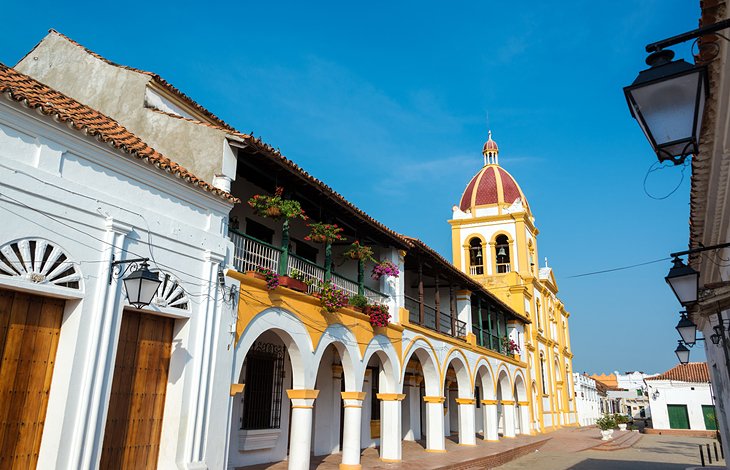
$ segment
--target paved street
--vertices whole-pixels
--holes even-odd
[[[698,444],[713,443],[710,439],[675,436],[653,435],[642,435],[641,439],[630,448],[611,451],[590,450],[596,443],[593,436],[599,432],[594,428],[584,428],[580,429],[568,429],[549,434],[553,439],[538,451],[497,468],[504,470],[535,468],[542,470],[610,470],[614,469],[637,470],[677,470],[700,465]],[[724,460],[720,462],[724,465]]]

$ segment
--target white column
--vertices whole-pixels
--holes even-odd
[[[384,393],[380,393],[375,396],[380,400],[381,408],[380,450],[380,459],[385,462],[400,462],[402,453],[401,426],[401,401],[405,398],[405,394]]]
[[[482,400],[482,405],[484,421],[484,441],[499,441],[498,430],[497,404],[496,400]]]
[[[292,403],[291,418],[291,428],[289,448],[288,465],[288,470],[309,470],[311,449],[312,433],[313,410],[314,402],[319,393],[319,390],[303,389],[296,390],[287,390],[287,394]]]
[[[407,374],[405,383],[406,389],[406,401],[403,406],[408,408],[408,413],[409,422],[407,423],[408,429],[403,440],[416,441],[421,439],[421,422],[420,399],[420,384],[423,379],[423,377]]]
[[[529,402],[523,401],[518,403],[520,411],[521,434],[527,435],[531,435],[530,424],[530,413]]]
[[[361,435],[362,405],[366,395],[366,392],[341,392],[344,409],[342,462],[339,466],[340,470],[357,470],[361,469],[360,458],[361,444]]]
[[[459,445],[476,445],[475,414],[475,398],[457,398],[456,401],[458,405],[459,438]]]
[[[514,406],[515,402],[510,400],[502,400],[501,403],[504,416],[504,421],[503,436],[507,438],[515,438],[515,423]]]
[[[438,396],[425,396],[423,399],[426,404],[426,418],[427,422],[426,429],[426,451],[431,452],[445,452],[444,423],[444,409],[443,404],[446,397]]]

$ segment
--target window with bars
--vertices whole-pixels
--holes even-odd
[[[286,352],[285,346],[269,343],[257,342],[248,353],[245,360],[245,385],[243,401],[243,410],[241,422],[241,429],[247,430],[266,429],[276,429],[280,428],[282,398],[284,374],[284,359]]]

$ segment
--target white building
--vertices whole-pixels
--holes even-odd
[[[576,405],[577,409],[579,422],[581,426],[587,426],[595,424],[595,421],[602,416],[601,407],[601,398],[595,380],[585,374],[575,373],[573,375]]]
[[[235,303],[229,290],[219,284],[219,271],[227,265],[232,249],[225,227],[234,200],[230,194],[206,183],[151,148],[113,120],[0,63],[0,287],[0,349],[3,353],[0,398],[0,432],[4,437],[0,468],[82,469],[104,467],[151,468],[223,468],[225,459],[231,359],[229,326],[235,322]],[[129,264],[112,265],[135,258],[147,258],[162,282],[151,305],[139,310],[129,306],[120,278]]]
[[[664,429],[717,430],[717,422],[713,400],[708,368],[706,362],[678,365],[662,374],[646,379],[650,401],[653,429]]]

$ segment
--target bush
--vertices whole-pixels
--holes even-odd
[[[614,420],[617,425],[620,424],[626,424],[630,422],[629,417],[623,414],[614,414],[613,417]]]
[[[617,426],[613,416],[607,414],[602,417],[596,420],[596,424],[600,430],[604,431],[613,429]]]

